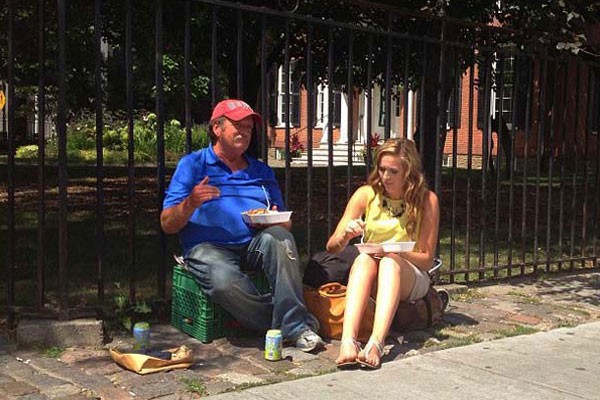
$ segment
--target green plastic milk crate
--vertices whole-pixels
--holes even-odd
[[[226,336],[238,337],[247,335],[249,332],[245,329],[226,311],[221,307],[213,302],[203,293],[191,274],[183,266],[175,265],[173,272],[172,300],[171,317],[171,325],[183,332],[205,343]],[[265,293],[270,291],[269,283],[263,272],[251,274],[249,275],[259,291]]]

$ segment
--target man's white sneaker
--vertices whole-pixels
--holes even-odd
[[[292,340],[295,344],[295,347],[304,352],[309,352],[314,350],[317,348],[322,347],[326,344],[319,335],[310,329],[306,329],[296,338]]]

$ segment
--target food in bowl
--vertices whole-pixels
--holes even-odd
[[[382,253],[382,247],[380,244],[372,243],[358,243],[354,245],[356,246],[356,247],[360,253],[373,254]]]
[[[249,224],[268,225],[282,223],[289,221],[291,217],[292,211],[280,211],[261,209],[255,209],[240,213],[244,221]]]
[[[398,253],[412,251],[416,242],[412,241],[407,241],[405,242],[386,242],[381,244],[383,252],[390,253]]]
[[[385,253],[398,253],[412,251],[416,242],[412,241],[408,241],[406,242],[395,242],[373,243],[359,243],[355,244],[360,253],[372,254]]]
[[[249,215],[254,215],[267,214],[272,212],[276,212],[263,208],[260,208],[256,209],[250,210],[246,212]]]

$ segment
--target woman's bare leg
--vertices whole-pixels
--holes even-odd
[[[351,269],[347,289],[346,303],[342,335],[342,341],[339,355],[336,360],[337,364],[343,363],[355,360],[358,355],[358,350],[354,341],[357,337],[362,319],[370,294],[372,285],[377,277],[377,261],[370,256],[364,254],[360,254],[355,261]]]
[[[414,273],[411,267],[400,257],[396,255],[392,255],[382,259],[379,264],[376,304],[374,323],[373,329],[371,337],[379,343],[384,344],[396,310],[400,300],[408,298],[415,281]],[[369,354],[361,354],[360,358],[372,365],[379,365],[381,355],[375,346],[369,348]]]

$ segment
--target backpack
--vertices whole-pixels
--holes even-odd
[[[424,297],[412,302],[400,302],[393,320],[391,328],[395,331],[402,332],[429,328],[440,322],[449,302],[449,295],[446,290],[434,288],[434,284],[436,273],[441,267],[442,263],[440,259],[435,259],[433,268],[428,271],[431,283],[428,292]],[[355,246],[349,245],[341,253],[335,254],[324,251],[316,253],[310,260],[306,268],[303,283],[316,289],[329,282],[338,282],[343,285],[347,285],[348,276],[353,262],[359,253]]]
[[[307,265],[304,274],[303,283],[313,288],[318,288],[325,284],[333,282],[337,282],[347,286],[350,269],[359,252],[355,245],[347,245],[341,252],[336,254],[325,251],[318,252],[312,256]]]
[[[398,332],[404,332],[429,328],[440,322],[442,318],[449,301],[449,295],[447,291],[442,289],[440,290],[434,288],[432,284],[424,297],[411,302],[403,302],[399,303],[397,310],[392,322],[392,329]]]

